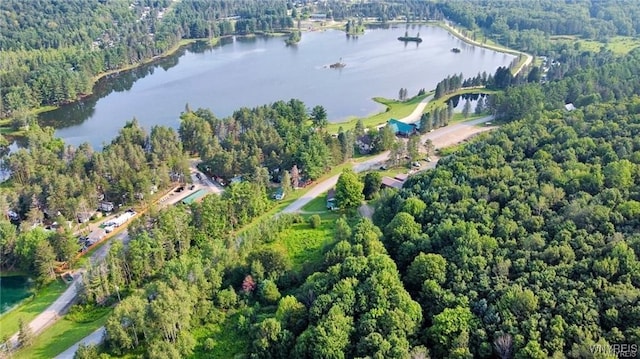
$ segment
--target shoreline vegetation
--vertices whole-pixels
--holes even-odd
[[[246,35],[232,35],[210,38],[183,39],[178,43],[164,53],[153,57],[135,64],[129,65],[118,69],[110,70],[94,76],[93,80],[92,89],[102,79],[128,71],[132,70],[145,65],[151,64],[159,60],[173,55],[185,46],[201,41],[207,41],[211,47],[219,44],[222,38],[227,38],[233,36],[240,36],[244,37],[255,36],[257,34],[248,34]],[[468,37],[444,21],[421,21],[410,24],[415,24],[431,26],[438,26],[446,30],[454,36],[467,43],[492,50],[518,56],[522,59],[518,63],[516,74],[523,69],[531,55],[526,54],[526,53],[493,44],[480,43]],[[11,128],[12,121],[10,118],[0,119],[0,133],[8,138],[25,136],[24,129],[15,130]],[[32,109],[26,113],[34,116],[38,114],[55,110],[61,106],[49,105]],[[369,115],[362,119],[366,124],[372,122],[372,118],[377,118],[380,115],[389,115],[390,109],[388,105],[382,112]],[[337,127],[347,126],[351,123],[355,124],[359,118],[350,118],[345,121],[331,123],[330,127],[335,124]],[[289,34],[281,33],[261,33],[258,35],[269,36],[289,36],[300,31],[296,29]],[[336,29],[336,24],[327,23],[320,28],[321,30],[332,29]],[[376,21],[368,21],[359,26],[378,25],[383,23]],[[383,102],[377,97],[372,100],[387,105],[395,100],[387,99]],[[93,91],[80,97],[75,101],[67,103],[70,104],[79,101],[93,94]],[[291,37],[284,41],[288,45],[296,44],[300,41],[298,36],[298,41],[290,44]],[[387,24],[391,24],[406,23],[400,21],[388,21]],[[418,34],[415,38],[422,40]],[[312,29],[302,31],[316,31]],[[408,41],[418,41],[416,40],[405,40]],[[374,125],[382,124],[379,122]]]

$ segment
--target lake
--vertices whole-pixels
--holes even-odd
[[[410,98],[423,88],[428,91],[447,75],[462,73],[469,78],[483,71],[493,73],[497,67],[510,65],[514,56],[470,45],[460,40],[440,27],[413,24],[408,30],[410,36],[419,32],[423,43],[402,43],[396,39],[407,31],[405,24],[390,28],[368,29],[365,34],[356,38],[346,36],[344,32],[336,30],[303,33],[301,42],[296,46],[287,47],[282,37],[238,37],[223,39],[220,45],[212,48],[199,43],[182,49],[175,54],[151,64],[104,79],[96,84],[93,95],[83,100],[40,115],[42,122],[57,128],[56,134],[70,144],[77,145],[87,141],[96,149],[113,139],[123,125],[134,117],[147,129],[154,125],[179,126],[179,116],[187,103],[193,109],[200,107],[210,108],[218,117],[226,117],[241,107],[249,107],[295,98],[302,100],[310,108],[316,105],[324,105],[331,123],[353,116],[364,116],[381,111],[381,106],[371,100],[375,96],[397,98],[400,88],[407,88]],[[340,60],[347,65],[341,69],[331,69],[327,66]],[[450,52],[455,47],[461,49],[460,53]]]
[[[30,295],[31,282],[27,276],[0,276],[0,314],[5,312]]]

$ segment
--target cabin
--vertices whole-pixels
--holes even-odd
[[[332,188],[327,192],[326,207],[329,210],[334,210],[338,209],[337,202],[335,196],[335,188]]]
[[[387,126],[391,127],[396,136],[403,137],[409,137],[418,133],[418,129],[416,124],[408,124],[392,118],[387,122]]]
[[[369,154],[372,149],[372,140],[370,136],[365,134],[366,135],[360,136],[357,138],[355,143],[359,150],[360,154]]]
[[[105,212],[110,212],[114,210],[114,204],[111,202],[101,201],[99,204],[99,210]]]

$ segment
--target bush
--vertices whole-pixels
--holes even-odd
[[[228,289],[222,290],[217,294],[219,306],[224,309],[230,309],[234,307],[237,303],[237,296],[235,290],[230,286]]]
[[[207,338],[204,342],[204,348],[206,351],[210,351],[214,349],[215,345],[215,341],[211,338]]]
[[[321,218],[319,215],[315,214],[315,215],[310,216],[308,220],[310,226],[315,229],[316,228],[320,227],[321,223]]]
[[[281,295],[276,284],[270,280],[265,280],[261,282],[259,293],[260,297],[265,304],[275,304],[280,299]]]

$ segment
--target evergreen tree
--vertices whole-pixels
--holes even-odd
[[[18,343],[20,347],[26,347],[30,345],[32,343],[34,336],[32,329],[29,324],[30,323],[25,322],[23,318],[19,318],[19,324]]]

